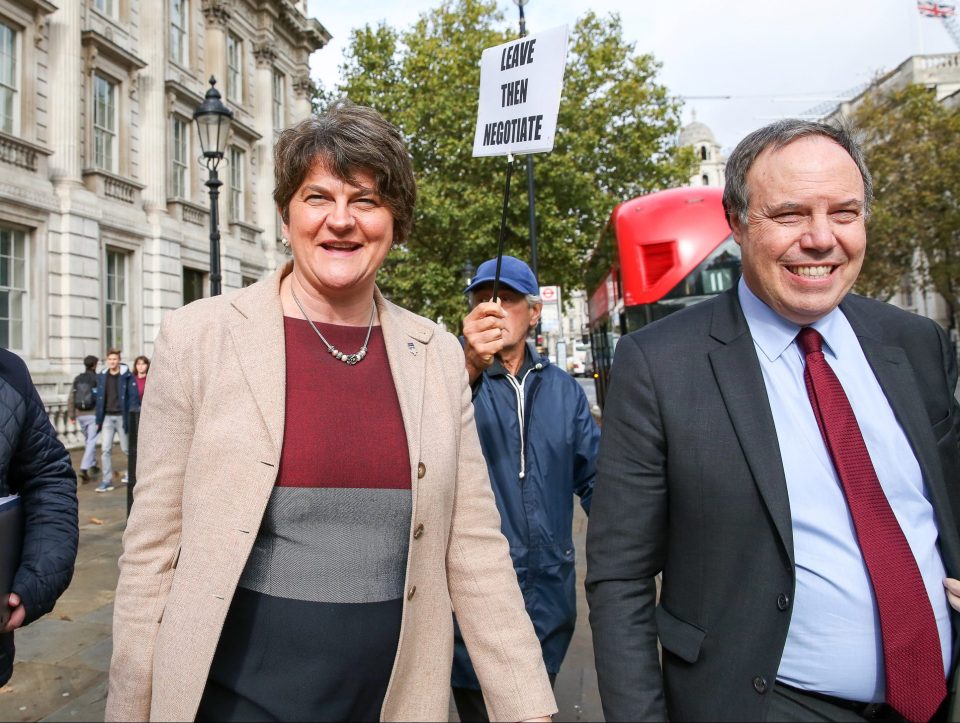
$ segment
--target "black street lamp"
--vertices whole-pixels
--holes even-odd
[[[218,176],[217,169],[224,156],[231,123],[233,118],[233,112],[222,103],[219,91],[215,88],[216,80],[212,75],[209,81],[211,87],[206,93],[204,100],[193,113],[199,133],[203,162],[209,172],[206,184],[209,190],[211,207],[210,226],[210,296],[220,295],[221,291],[219,218],[218,207],[219,189],[223,185]]]
[[[529,221],[531,252],[531,266],[534,274],[539,280],[538,265],[537,237],[534,196],[535,192],[533,154],[526,154],[526,161]],[[530,0],[513,0],[519,10],[519,34],[522,39],[527,35],[524,7]]]

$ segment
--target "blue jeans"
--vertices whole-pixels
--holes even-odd
[[[95,466],[96,460],[96,444],[99,432],[96,427],[96,418],[94,413],[84,413],[77,416],[76,420],[84,435],[85,441],[85,448],[80,467],[81,470],[86,471]]]
[[[112,464],[112,450],[115,432],[119,437],[121,450],[126,455],[128,451],[128,439],[123,423],[123,416],[119,414],[107,414],[104,418],[101,433],[102,457],[102,486],[112,484],[113,469]]]

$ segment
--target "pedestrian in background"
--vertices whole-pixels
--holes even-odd
[[[106,720],[441,720],[447,718],[453,641],[452,609],[457,611],[494,716],[517,722],[557,710],[532,626],[524,610],[477,438],[461,346],[437,325],[387,302],[375,287],[376,275],[393,243],[403,244],[411,228],[416,190],[409,153],[398,130],[373,110],[340,100],[319,115],[282,132],[275,148],[276,201],[293,259],[270,277],[236,292],[192,303],[165,316],[158,336],[139,431],[150,443],[139,450],[137,493],[126,532],[116,604]]]
[[[0,686],[6,685],[12,674],[14,659],[14,631],[49,612],[72,579],[78,543],[77,483],[68,452],[59,440],[23,361],[7,350],[0,349],[0,493],[0,498],[18,494],[22,512],[23,530],[20,560],[15,572],[10,595],[0,601],[10,612],[9,618],[0,629]]]
[[[518,258],[503,256],[497,301],[492,299],[496,259],[483,262],[466,290],[471,310],[463,322],[465,364],[472,389],[477,428],[492,487],[526,607],[540,641],[547,672],[554,683],[572,637],[576,621],[576,580],[573,535],[573,496],[578,494],[582,508],[589,514],[600,431],[590,411],[586,395],[577,381],[537,352],[527,338],[538,322],[542,308],[538,282],[530,267]],[[485,721],[489,720],[478,680],[462,637],[457,634],[452,684],[460,721]]]
[[[140,411],[148,373],[150,365],[150,361],[148,357],[142,355],[135,358],[132,372],[128,381],[129,388],[128,393],[128,408],[127,412]],[[127,428],[129,432],[129,422]]]
[[[96,469],[96,444],[99,433],[96,418],[96,394],[98,383],[96,368],[99,359],[93,355],[88,355],[83,360],[85,371],[75,377],[68,395],[68,418],[79,425],[84,436],[85,443],[84,452],[80,466],[80,478],[84,483],[90,479],[91,471]]]
[[[960,477],[960,407],[956,401],[957,367],[945,332],[931,320],[850,292],[863,264],[872,184],[861,150],[847,131],[820,123],[786,119],[759,129],[740,142],[727,162],[723,206],[742,255],[743,276],[737,287],[627,335],[617,345],[604,421],[597,483],[587,541],[587,590],[601,698],[606,720],[671,720],[926,721],[944,712],[960,626],[943,586],[960,573],[957,488]]]
[[[128,455],[128,413],[130,408],[132,379],[129,369],[121,369],[121,353],[119,349],[113,348],[106,353],[107,369],[98,375],[96,418],[97,429],[101,432],[102,465],[102,479],[95,492],[106,492],[115,489],[114,482],[121,484],[121,472],[114,472],[112,458],[114,436],[118,435],[122,454]]]

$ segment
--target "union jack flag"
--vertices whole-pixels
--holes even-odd
[[[955,16],[956,12],[955,6],[947,3],[933,1],[918,0],[917,4],[917,8],[921,15],[928,17],[937,17],[942,18]]]

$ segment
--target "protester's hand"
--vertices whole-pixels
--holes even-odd
[[[491,301],[478,304],[464,319],[463,328],[466,367],[471,385],[483,371],[491,365],[494,357],[503,347],[506,312],[499,303]]]
[[[13,610],[9,619],[5,625],[0,630],[0,634],[10,633],[18,628],[23,624],[26,615],[24,607],[19,597],[16,593],[12,593],[8,596],[7,605]]]
[[[954,610],[960,612],[960,580],[952,578],[945,578],[943,583],[947,593],[948,602]]]

